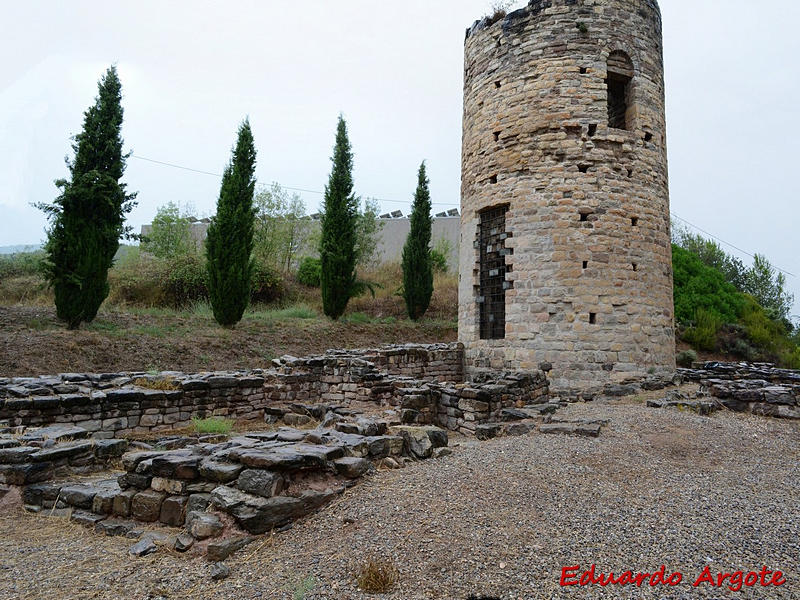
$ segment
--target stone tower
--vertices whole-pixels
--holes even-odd
[[[466,35],[462,165],[462,205],[459,301],[459,336],[466,348],[466,371],[549,369],[552,387],[561,390],[586,390],[647,373],[674,371],[675,355],[661,19],[657,0],[530,0],[529,5],[498,20],[486,18],[473,24]]]

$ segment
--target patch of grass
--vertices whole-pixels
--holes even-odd
[[[202,434],[229,434],[233,427],[233,421],[220,417],[210,417],[205,419],[193,418],[192,421],[193,425],[196,432]]]
[[[245,320],[260,322],[275,322],[293,319],[309,320],[319,318],[319,313],[313,308],[305,304],[300,304],[288,307],[281,309],[254,310],[245,314]]]
[[[118,324],[107,321],[97,320],[87,324],[86,329],[92,331],[102,332],[107,333],[116,333],[120,331],[120,328]]]
[[[41,318],[32,318],[27,322],[27,326],[31,329],[38,331],[42,331],[49,330],[57,328],[57,324],[47,319]]]
[[[366,314],[361,312],[355,312],[350,314],[343,317],[341,321],[345,323],[358,324],[364,324],[373,322],[373,318]]]
[[[171,377],[153,379],[143,378],[138,378],[133,381],[133,385],[148,389],[169,391],[181,389],[180,384]]]
[[[357,574],[357,582],[359,589],[365,592],[372,593],[384,593],[389,592],[399,579],[399,572],[391,560],[385,559],[374,559],[370,558],[359,570]]]
[[[135,335],[143,335],[162,338],[175,334],[178,328],[174,325],[142,325],[134,328],[130,331]]]

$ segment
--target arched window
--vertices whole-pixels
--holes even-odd
[[[619,129],[629,129],[631,124],[630,110],[632,103],[631,84],[634,73],[633,63],[628,55],[621,51],[614,51],[609,56],[607,66],[608,115],[609,127]]]

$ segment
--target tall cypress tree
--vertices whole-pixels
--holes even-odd
[[[46,245],[46,276],[53,289],[58,317],[66,322],[70,329],[92,320],[109,291],[107,273],[112,264],[122,236],[130,234],[131,228],[124,225],[125,215],[133,209],[136,194],[126,194],[126,184],[120,183],[129,155],[122,152],[123,141],[121,135],[123,117],[121,85],[115,66],[111,66],[99,82],[95,104],[85,112],[82,132],[75,136],[72,146],[75,155],[72,161],[68,160],[69,178],[55,181],[62,193],[51,204],[41,203],[37,206],[46,213],[51,222]]]
[[[403,293],[408,316],[413,320],[421,318],[427,310],[433,291],[433,272],[430,251],[432,221],[431,216],[431,204],[425,163],[423,160],[418,173],[418,185],[415,193],[410,220],[410,230],[403,249],[402,258],[403,282]]]
[[[240,320],[249,302],[254,264],[252,257],[255,213],[254,200],[256,151],[249,122],[246,118],[238,130],[238,137],[231,161],[225,168],[216,213],[209,226],[206,242],[207,268],[209,296],[215,318],[220,325],[231,328]]]
[[[333,167],[325,192],[321,229],[320,254],[321,260],[321,285],[324,313],[336,320],[342,315],[353,292],[356,281],[356,232],[358,217],[358,201],[353,192],[353,158],[345,121],[340,114],[337,129],[336,142],[332,159]]]

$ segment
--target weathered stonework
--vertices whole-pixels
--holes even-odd
[[[0,378],[0,425],[32,427],[54,424],[73,425],[89,432],[92,438],[124,438],[131,435],[166,432],[191,426],[192,419],[218,416],[247,421],[282,419],[286,425],[302,425],[322,419],[330,406],[364,403],[395,409],[403,424],[436,425],[467,434],[473,433],[477,424],[496,418],[501,410],[512,406],[546,404],[549,399],[549,385],[543,371],[523,374],[501,373],[466,384],[463,380],[463,346],[459,344],[407,345],[358,350],[333,350],[323,355],[300,358],[286,356],[273,360],[272,369],[189,374],[176,372],[91,374],[69,373],[39,377]],[[172,389],[150,389],[168,381]]]
[[[536,371],[546,362],[552,388],[586,390],[649,373],[667,373],[675,370],[669,204],[665,127],[661,16],[656,0],[531,0],[528,6],[494,23],[485,18],[468,30],[465,46],[459,337],[464,346],[467,376],[486,370]],[[482,295],[479,234],[482,211],[505,206],[505,234],[491,239],[505,262],[504,339],[484,339],[480,327]],[[624,91],[614,110],[622,103],[622,113],[612,117],[607,79]]]

